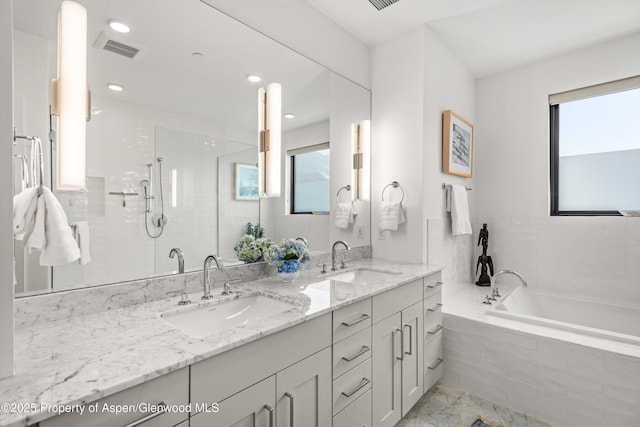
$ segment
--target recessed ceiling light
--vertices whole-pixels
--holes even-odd
[[[131,28],[127,25],[121,22],[113,20],[112,19],[109,23],[110,28],[117,32],[122,33],[129,33]]]
[[[116,92],[120,92],[124,90],[123,86],[122,86],[118,84],[111,83],[106,86],[110,89],[110,90]]]
[[[256,75],[248,75],[247,78],[247,80],[253,83],[256,83],[261,81],[261,77]]]
[[[291,119],[295,118],[295,114],[293,113],[285,113],[284,116],[285,118],[290,119]]]

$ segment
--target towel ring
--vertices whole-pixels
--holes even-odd
[[[399,188],[402,192],[402,197],[400,201],[401,204],[404,199],[405,194],[404,190],[397,181],[394,181],[384,187],[382,191],[382,201],[384,201],[384,194],[387,188],[390,187],[395,188]]]
[[[336,197],[337,202],[340,203],[340,199],[339,199],[341,192],[345,190],[347,191],[351,191],[351,185],[347,185],[342,187],[338,190]]]

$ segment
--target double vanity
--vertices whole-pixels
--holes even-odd
[[[356,261],[348,269],[321,274],[320,268],[305,270],[295,283],[283,283],[277,276],[243,283],[230,284],[231,295],[222,295],[222,282],[212,289],[213,300],[200,300],[201,292],[188,294],[193,303],[178,306],[179,296],[16,328],[16,376],[0,381],[0,401],[11,403],[16,411],[1,411],[0,426],[38,425],[42,427],[79,425],[86,426],[225,426],[229,425],[282,426],[393,426],[439,378],[442,372],[440,268],[419,264],[405,264],[368,258]]]

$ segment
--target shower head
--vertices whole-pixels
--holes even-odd
[[[148,187],[150,183],[149,180],[145,179],[144,179],[140,181],[140,183],[144,188]]]
[[[163,160],[163,157],[158,157],[157,160],[160,164]]]

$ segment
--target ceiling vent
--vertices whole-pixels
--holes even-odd
[[[370,3],[379,11],[399,1],[400,0],[369,0]]]
[[[128,58],[133,59],[141,52],[141,48],[132,46],[127,40],[126,44],[125,41],[112,36],[102,31],[94,44],[97,48],[111,52]]]

